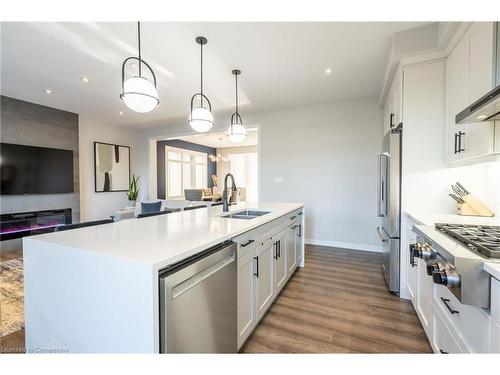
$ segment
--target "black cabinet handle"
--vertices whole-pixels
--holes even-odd
[[[392,128],[394,127],[393,120],[395,115],[394,113],[390,113],[390,119],[389,124],[391,129]]]
[[[303,212],[299,212],[298,215],[301,216],[303,215]]]
[[[250,240],[246,243],[245,244],[241,244],[241,247],[245,247],[249,245],[255,241],[255,240],[252,239]]]
[[[462,146],[462,136],[465,136],[466,133],[461,131],[459,131],[458,136],[458,153],[466,151],[465,150],[465,146],[463,149]]]
[[[274,253],[273,257],[276,261],[278,258],[278,241],[276,241],[273,246],[274,248]]]
[[[296,216],[292,216],[291,218],[290,216],[290,220],[292,220],[296,218]]]
[[[280,258],[281,256],[281,240],[277,241],[277,258]]]
[[[450,305],[450,300],[442,297],[440,297],[442,301],[448,310],[452,315],[455,314],[459,314],[459,311],[453,309]]]
[[[457,149],[458,143],[458,133],[455,133],[454,136],[454,154],[457,154],[458,152],[458,147]]]
[[[444,351],[441,349],[440,348],[440,353],[443,354],[450,354],[448,352]]]
[[[302,226],[303,225],[299,224],[299,230],[298,237],[302,237]]]
[[[259,277],[259,257],[257,256],[252,259],[256,260],[256,273],[254,273],[254,277],[255,275],[258,279]]]

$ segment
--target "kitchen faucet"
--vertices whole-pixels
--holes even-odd
[[[228,177],[231,177],[232,182],[231,191],[231,196],[234,191],[236,191],[236,186],[235,182],[234,177],[231,173],[227,173],[224,180],[223,200],[223,212],[228,212],[229,201],[227,191],[227,185]]]

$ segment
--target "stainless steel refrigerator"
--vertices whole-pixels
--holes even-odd
[[[399,294],[400,288],[400,254],[401,182],[401,147],[402,123],[393,128],[384,136],[382,146],[382,151],[378,156],[377,207],[378,215],[381,219],[381,226],[377,227],[377,232],[382,242],[383,250],[383,270],[384,276],[390,291]]]

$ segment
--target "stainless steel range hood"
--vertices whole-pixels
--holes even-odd
[[[474,103],[457,114],[455,119],[457,124],[474,123],[486,121],[500,120],[500,85],[499,85]]]
[[[495,41],[494,60],[495,83],[496,87],[468,107],[457,114],[455,118],[456,124],[475,123],[487,121],[500,120],[500,29],[499,22],[495,22]]]

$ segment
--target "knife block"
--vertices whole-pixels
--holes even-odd
[[[465,216],[475,216],[492,217],[496,214],[491,210],[475,196],[470,193],[461,197],[464,203],[459,203],[457,207],[457,214]]]

